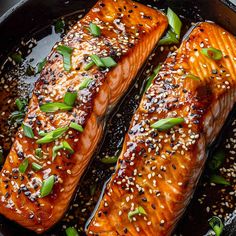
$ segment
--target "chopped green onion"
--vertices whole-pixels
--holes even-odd
[[[44,180],[42,184],[42,186],[40,190],[40,197],[42,198],[47,196],[51,193],[55,182],[55,179],[54,175],[51,175],[51,176]]]
[[[105,157],[101,159],[101,162],[105,164],[115,164],[117,162],[118,158],[119,157],[113,156],[111,157]]]
[[[226,181],[227,180],[223,177],[218,175],[214,175],[210,176],[210,182],[212,183],[224,185],[229,186],[230,184],[230,182]]]
[[[62,143],[63,149],[67,150],[68,151],[72,154],[74,153],[74,151],[70,145],[67,141],[63,141]]]
[[[25,136],[29,138],[34,138],[34,134],[32,128],[30,126],[26,125],[23,123],[22,124],[23,131]]]
[[[102,63],[104,64],[106,68],[115,67],[117,64],[115,60],[111,57],[104,57],[102,58],[101,59]]]
[[[65,25],[65,22],[61,19],[60,19],[56,21],[54,27],[56,33],[62,33],[64,29]]]
[[[216,152],[209,161],[208,166],[211,171],[215,171],[218,170],[223,163],[225,158],[225,153],[221,150],[217,152]]]
[[[77,231],[74,227],[70,227],[65,230],[67,236],[79,236],[79,235]]]
[[[38,148],[35,150],[35,154],[37,158],[42,158],[43,157],[43,153],[41,148]]]
[[[63,57],[63,62],[65,71],[69,72],[71,69],[71,54],[72,56],[73,49],[67,46],[63,45],[59,45],[56,49],[58,53],[60,53]]]
[[[83,89],[87,88],[92,81],[92,79],[91,78],[87,78],[83,80],[79,86],[79,90],[83,90]]]
[[[23,111],[25,108],[27,104],[27,101],[25,99],[21,99],[17,98],[15,101],[15,103],[19,111]]]
[[[179,42],[177,38],[177,36],[172,30],[168,30],[168,31],[164,37],[162,38],[161,39],[158,44],[159,46],[166,45],[174,44],[178,44]]]
[[[65,96],[64,97],[64,103],[69,106],[74,106],[74,104],[77,98],[77,92],[66,92]]]
[[[128,216],[128,218],[131,222],[132,220],[132,218],[136,215],[138,214],[143,215],[147,215],[147,214],[143,207],[142,206],[138,206],[134,211],[129,211]]]
[[[37,64],[37,73],[40,73],[45,65],[47,61],[46,62],[46,58],[45,57],[42,61]]]
[[[27,157],[19,166],[19,170],[21,173],[25,173],[26,169],[27,170],[29,163]]]
[[[164,131],[169,129],[175,126],[184,122],[184,118],[178,117],[176,118],[168,118],[162,119],[158,121],[151,125],[151,127],[160,131]]]
[[[216,216],[213,216],[213,217],[209,219],[209,224],[215,233],[216,236],[220,236],[222,234],[224,226],[220,218]]]
[[[16,122],[18,124],[22,124],[23,120],[25,116],[25,113],[20,111],[15,111],[11,113],[10,118],[10,123],[13,124]]]
[[[202,80],[200,78],[190,73],[188,74],[187,75],[186,73],[185,78],[188,78],[199,81],[200,80]]]
[[[32,168],[34,171],[38,171],[42,169],[42,166],[34,162],[32,164]]]
[[[89,28],[90,31],[93,36],[98,37],[101,35],[101,30],[96,24],[92,23],[90,23]]]
[[[216,60],[221,60],[223,56],[222,52],[219,50],[215,48],[211,47],[207,48],[202,48],[200,52],[204,55],[211,59]]]
[[[39,136],[45,137],[43,136],[47,135],[47,132],[46,132],[42,130],[38,131]]]
[[[49,143],[57,139],[63,135],[69,128],[70,127],[62,127],[58,128],[48,133],[42,138],[37,140],[36,143],[41,144]]]
[[[151,86],[152,82],[157,74],[159,73],[161,66],[161,64],[158,64],[158,65],[154,70],[152,75],[150,76],[149,77],[147,81],[146,87],[145,87],[144,91],[145,93],[150,86]]]
[[[99,67],[105,67],[105,66],[100,57],[94,54],[92,55],[90,55],[90,57],[95,64]]]
[[[90,62],[84,66],[84,70],[86,70],[86,71],[93,67],[95,64],[92,60],[91,62]]]
[[[76,130],[80,132],[83,132],[83,127],[80,125],[74,122],[71,122],[69,126],[71,128]]]
[[[27,76],[31,76],[35,75],[35,71],[34,67],[33,67],[30,65],[28,65],[25,73]]]
[[[55,146],[53,147],[52,152],[52,161],[54,161],[57,155],[57,152],[62,149],[63,149],[63,145],[61,144],[57,146]]]
[[[180,34],[182,25],[182,23],[178,16],[169,8],[167,10],[167,16],[169,24],[173,30],[176,34],[178,39],[180,38]]]
[[[64,103],[54,102],[56,103],[46,103],[40,106],[40,110],[44,112],[49,112],[64,111],[72,110],[73,108],[73,107]]]
[[[13,53],[11,56],[11,57],[15,63],[19,64],[19,63],[23,62],[23,59],[21,54],[17,53]]]

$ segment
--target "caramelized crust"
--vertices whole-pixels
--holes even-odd
[[[124,93],[135,77],[138,71],[165,30],[168,24],[166,17],[158,11],[128,0],[101,0],[92,8],[88,14],[73,27],[60,44],[73,48],[71,59],[72,67],[70,72],[66,72],[63,68],[63,57],[56,51],[57,44],[47,59],[47,63],[36,83],[24,124],[32,128],[35,138],[27,138],[21,127],[16,135],[15,140],[1,172],[0,183],[0,213],[29,229],[41,233],[53,226],[63,215],[67,208],[77,185],[93,154],[102,134],[104,123],[104,117]],[[49,113],[42,112],[39,106],[48,102],[62,102],[66,91],[78,91],[78,96],[72,111]],[[84,127],[84,132],[79,132],[71,128],[55,141],[45,144],[39,145],[35,142],[40,138],[39,131],[49,132],[61,127],[68,127],[72,121]],[[117,66],[111,69],[94,66],[89,70],[84,70],[84,66],[91,61],[89,55],[93,54],[103,57],[110,56],[117,62]],[[55,179],[52,193],[45,197],[40,197],[40,191],[43,181],[53,174]],[[63,141],[67,141],[74,151],[74,155],[63,149],[59,150],[53,162],[52,157],[53,147]],[[101,37],[93,37],[88,29],[91,21],[101,28]],[[27,170],[22,175],[19,171],[19,166],[27,157],[29,164]],[[80,90],[79,85],[86,79],[91,79],[92,81],[87,88]],[[44,156],[40,159],[36,157],[35,152],[36,148],[41,148]],[[42,169],[36,172],[32,168],[32,162],[42,165]]]
[[[140,105],[133,118],[124,142],[123,150],[119,158],[116,171],[108,184],[98,208],[88,228],[87,235],[152,235],[163,236],[170,235],[189,202],[203,168],[206,158],[205,149],[215,138],[220,130],[235,101],[236,67],[236,42],[235,37],[213,23],[200,23],[191,33],[178,50],[170,55],[163,65],[151,86],[143,97]],[[158,131],[150,126],[158,120],[169,117],[183,117],[185,122],[165,131]],[[201,49],[211,47],[221,50],[223,57],[219,60],[214,60],[202,54]],[[135,215],[129,219],[128,214],[138,209],[138,207],[142,207],[144,213]],[[187,77],[188,73],[200,78]]]

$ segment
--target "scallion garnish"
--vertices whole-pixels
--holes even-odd
[[[40,139],[37,140],[36,143],[41,144],[49,143],[57,139],[63,135],[69,128],[70,127],[62,127],[58,128],[52,131],[47,133],[45,136]]]
[[[65,25],[65,22],[61,19],[60,19],[56,21],[54,27],[56,33],[62,33],[64,29]]]
[[[26,74],[27,76],[31,76],[35,75],[35,68],[30,65],[28,65],[26,69],[25,75]]]
[[[51,176],[44,180],[42,184],[42,186],[40,190],[40,197],[42,198],[48,196],[52,191],[54,185],[55,179],[54,175],[51,175]]]
[[[68,151],[72,154],[74,153],[74,151],[70,145],[67,141],[63,141],[62,143],[63,149],[67,150]]]
[[[179,43],[178,38],[177,40],[177,36],[172,30],[168,30],[168,31],[164,37],[162,38],[161,39],[158,44],[159,46],[166,45],[175,44]]]
[[[64,111],[68,111],[73,109],[73,107],[64,103],[54,102],[56,103],[46,103],[40,106],[40,110],[44,112],[49,112]]]
[[[43,131],[44,130],[39,130],[38,132],[39,136],[45,137],[43,136],[47,135],[47,132]]]
[[[34,138],[34,134],[32,128],[30,126],[26,125],[23,123],[22,124],[23,132],[26,137],[30,138]]]
[[[169,8],[167,10],[167,16],[169,24],[173,30],[175,34],[176,34],[178,39],[180,38],[180,34],[182,25],[182,23],[178,16]]]
[[[91,55],[90,56],[90,57],[95,64],[99,67],[105,67],[105,66],[100,57],[95,54]]]
[[[71,54],[72,56],[73,49],[67,46],[63,45],[59,45],[56,49],[58,53],[60,53],[63,57],[63,62],[65,71],[69,72],[71,69]]]
[[[93,67],[93,66],[96,64],[92,61],[88,63],[84,66],[84,70],[86,70],[86,71]]]
[[[153,124],[152,123],[151,127],[160,131],[164,131],[170,129],[175,126],[184,122],[184,118],[178,117],[176,118],[169,118],[161,119]]]
[[[77,92],[66,92],[65,96],[64,97],[64,103],[69,106],[74,106],[74,104],[77,98]]]
[[[27,158],[25,159],[24,160],[19,166],[19,169],[20,173],[25,173],[26,169],[27,170],[29,163]]]
[[[19,111],[24,111],[25,108],[27,104],[27,101],[25,99],[21,99],[17,98],[15,101],[15,103]]]
[[[159,73],[161,66],[161,64],[158,64],[158,65],[154,70],[152,75],[150,75],[147,81],[146,87],[145,87],[144,91],[145,93],[150,86],[151,86],[152,82],[157,74]]]
[[[138,206],[134,211],[129,211],[128,216],[128,218],[131,222],[132,220],[132,219],[135,215],[139,214],[138,215],[140,214],[141,215],[147,215],[147,214],[143,207],[142,206]]]
[[[52,161],[54,161],[57,155],[57,152],[62,149],[64,149],[68,151],[72,154],[74,153],[74,151],[67,141],[63,141],[60,145],[56,146],[53,147],[52,152],[53,150],[52,155]]]
[[[221,150],[213,154],[212,158],[209,161],[208,166],[211,171],[217,171],[223,163],[225,158],[225,153]]]
[[[102,58],[101,59],[101,60],[105,67],[108,68],[115,67],[117,64],[115,60],[111,57],[104,57]]]
[[[222,52],[219,50],[215,48],[211,47],[207,48],[202,48],[200,52],[204,55],[211,59],[216,60],[221,60],[223,56]]]
[[[224,185],[229,186],[230,184],[231,183],[227,181],[224,177],[214,174],[215,175],[211,175],[210,178],[210,182],[212,183]]]
[[[35,151],[35,154],[37,158],[41,159],[43,157],[43,153],[41,148],[37,148]]]
[[[90,31],[93,36],[98,37],[101,35],[101,30],[96,24],[92,23],[90,23],[89,28]]]
[[[15,123],[19,125],[22,124],[23,120],[25,116],[25,113],[20,111],[15,111],[11,113],[10,118],[10,123],[13,124]]]
[[[42,61],[37,64],[37,73],[40,73],[45,65],[47,61],[46,62],[46,58],[45,57]]]
[[[80,132],[83,132],[83,127],[80,125],[74,122],[71,122],[69,126],[71,128],[76,130]]]
[[[186,73],[185,78],[190,78],[191,79],[200,81],[201,79],[198,77],[190,73],[188,74],[187,75]]]
[[[222,234],[224,226],[220,218],[216,216],[213,216],[213,217],[209,219],[209,224],[215,233],[216,236],[220,236]]]
[[[38,171],[42,169],[42,166],[37,163],[33,162],[32,164],[32,168],[34,171]]]
[[[118,158],[119,157],[113,156],[111,157],[105,157],[100,160],[102,163],[107,164],[115,164],[117,162]]]
[[[83,80],[79,86],[79,90],[82,90],[88,87],[92,80],[91,78],[87,78]]]
[[[70,227],[65,230],[67,236],[79,236],[79,235],[77,231],[74,227]]]
[[[13,53],[11,56],[12,60],[16,63],[18,64],[24,61],[23,60],[23,59],[21,54],[19,53]]]

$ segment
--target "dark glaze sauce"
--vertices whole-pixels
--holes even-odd
[[[159,62],[163,62],[170,51],[175,50],[178,45],[170,47],[160,47],[156,49],[154,54],[149,58],[149,64],[139,76],[134,85],[119,104],[115,112],[111,116],[107,118],[107,124],[103,141],[101,147],[94,156],[93,160],[85,175],[81,181],[70,208],[65,216],[57,226],[43,235],[64,235],[64,228],[71,226],[76,226],[82,233],[88,219],[92,213],[94,208],[98,201],[105,182],[111,175],[114,172],[115,164],[103,164],[100,159],[106,156],[118,156],[122,146],[124,136],[128,129],[130,121],[134,112],[137,108],[143,92],[147,76],[151,74],[153,69]],[[1,73],[1,78],[8,77],[4,79],[0,79],[0,145],[3,149],[5,158],[12,144],[12,139],[17,129],[17,125],[10,125],[9,120],[9,115],[16,110],[14,102],[17,97],[29,98],[35,81],[39,75],[29,77],[25,75],[25,71],[28,65],[36,66],[50,51],[55,42],[59,41],[63,34],[56,34],[53,27],[50,26],[36,33],[33,37],[37,40],[31,41],[24,46],[19,44],[19,47],[26,57],[21,66],[13,66],[8,62]],[[208,207],[217,210],[216,214],[232,213],[235,207],[220,206],[223,197],[234,205],[233,198],[229,193],[233,191],[231,186],[226,188],[221,186],[211,186],[207,178],[208,174],[208,170],[206,170],[201,179],[194,197],[183,218],[176,230],[176,235],[204,235],[209,229],[207,220],[213,215],[212,210],[208,212]],[[236,135],[234,133],[235,124],[231,125],[234,119],[230,118],[225,127],[223,134],[214,145],[210,149],[210,156],[213,154],[215,149],[224,149],[227,142]],[[0,220],[0,230],[3,235],[35,235],[1,217]],[[181,13],[183,24],[183,33],[187,31],[191,25],[191,22],[203,21],[196,7],[190,10],[187,5],[185,9],[181,9]],[[231,149],[226,149],[226,160],[224,164],[225,169],[232,165],[234,154],[230,153]],[[66,19],[66,29],[77,20],[78,13],[74,16]],[[229,233],[225,235],[234,235]]]

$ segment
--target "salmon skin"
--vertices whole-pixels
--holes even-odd
[[[53,226],[64,214],[69,204],[80,178],[88,164],[102,135],[105,115],[124,93],[168,25],[167,18],[163,13],[137,3],[127,0],[102,0],[97,3],[84,18],[77,22],[61,42],[55,46],[47,59],[47,63],[36,83],[25,120],[23,128],[20,128],[1,172],[0,185],[0,213],[8,218],[37,233],[41,233]],[[70,98],[67,102],[71,108],[65,107],[64,97],[67,92]],[[56,102],[61,104],[52,104],[52,108],[43,105]],[[54,110],[55,105],[61,107],[59,111]],[[74,94],[78,95],[74,104]],[[100,67],[101,57],[103,65]],[[54,112],[48,112],[51,108]],[[91,55],[93,55],[93,64]]]
[[[119,157],[116,171],[105,189],[102,199],[87,229],[87,235],[149,235],[163,236],[170,235],[190,200],[206,160],[205,148],[215,139],[234,104],[236,95],[235,91],[236,71],[236,42],[235,37],[213,23],[204,22],[197,25],[186,39],[182,43],[179,49],[168,57],[152,84],[143,97],[139,107],[134,115],[128,132],[125,139],[122,151]],[[162,123],[168,118],[172,118],[169,124],[175,120],[176,124],[165,128]],[[205,54],[206,48],[214,48],[209,50]]]

